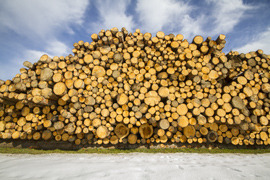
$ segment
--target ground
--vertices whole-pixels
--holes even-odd
[[[269,179],[270,173],[270,154],[233,154],[229,153],[223,154],[213,154],[205,153],[201,154],[195,153],[158,153],[152,154],[146,153],[92,154],[61,154],[55,153],[53,154],[39,154],[35,155],[25,154],[0,154],[0,179],[10,180],[27,179],[48,179],[52,180],[69,179],[107,179],[111,180],[116,179],[122,180],[143,179],[164,179],[168,180],[173,179],[234,179]]]

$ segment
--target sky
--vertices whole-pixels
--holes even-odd
[[[123,26],[130,32],[135,32],[136,29],[140,29],[144,33],[149,32],[155,35],[157,31],[162,31],[166,34],[182,34],[190,43],[195,35],[201,35],[205,38],[210,36],[214,39],[220,34],[225,34],[227,43],[224,52],[226,53],[231,50],[245,53],[259,49],[263,49],[266,54],[270,54],[270,0],[133,0],[56,0],[0,0],[0,79],[4,80],[11,79],[18,73],[24,61],[37,62],[41,55],[46,54],[50,56],[66,56],[72,53],[73,43],[83,40],[85,42],[91,42],[90,34],[97,33],[102,29],[110,29],[117,26],[120,30]]]

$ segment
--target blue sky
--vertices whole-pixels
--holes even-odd
[[[265,53],[270,54],[270,0],[166,0],[137,0],[133,1],[129,0],[59,0],[0,0],[0,79],[10,79],[18,73],[24,61],[36,62],[42,54],[48,54],[51,56],[65,56],[71,53],[73,47],[73,43],[80,40],[87,41],[91,41],[90,36],[93,33],[97,33],[102,29],[109,29],[113,27],[125,27],[132,33],[138,28],[144,33],[149,32],[153,34],[161,30],[168,34],[172,33],[177,34],[183,34],[186,39],[191,43],[193,37],[198,34],[205,38],[208,36],[215,38],[222,33],[227,35],[227,43],[224,51],[237,50],[240,52],[247,52],[259,49],[263,49]]]

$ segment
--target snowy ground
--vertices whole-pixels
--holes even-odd
[[[12,155],[0,154],[0,179],[7,180],[12,179],[16,180],[23,179],[47,179],[51,180],[84,179],[82,180],[95,179],[99,180],[106,179],[112,180],[153,179],[164,179],[168,180],[175,179],[227,179],[231,180],[236,179],[270,179],[270,154],[253,155],[243,154],[188,154],[184,153],[170,154],[146,154],[135,153],[131,154],[118,154],[114,155],[102,154],[56,154],[34,155]]]

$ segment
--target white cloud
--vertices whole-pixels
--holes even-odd
[[[89,2],[88,0],[45,0],[15,0],[9,1],[0,1],[0,33],[5,32],[12,35],[6,38],[11,43],[17,43],[16,53],[15,57],[11,57],[6,61],[0,61],[0,77],[3,79],[11,79],[17,73],[19,73],[19,69],[21,68],[24,61],[36,62],[42,54],[49,54],[51,57],[54,56],[68,55],[68,52],[71,52],[67,45],[59,40],[58,35],[65,33],[74,33],[72,29],[74,25],[81,26],[84,20],[84,14],[88,6]],[[22,41],[19,42],[15,39],[13,34],[17,34],[24,39],[30,40],[26,49],[25,45],[28,43]]]
[[[55,40],[50,42],[49,42],[44,49],[46,50],[44,51],[36,50],[32,49],[28,49],[24,51],[23,55],[23,59],[27,59],[27,61],[33,62],[33,63],[38,61],[40,57],[44,54],[46,54],[52,58],[52,57],[57,56],[67,56],[69,51],[71,52],[65,44],[59,41]],[[22,65],[23,62],[17,62]]]
[[[97,20],[98,23],[94,22],[96,23],[91,24],[91,31],[98,31],[102,29],[110,29],[114,27],[116,27],[120,29],[124,26],[128,31],[132,31],[135,27],[135,23],[133,22],[133,18],[132,16],[127,14],[127,7],[130,3],[132,1],[128,0],[120,0],[116,1],[104,0],[102,1],[97,1],[96,6],[100,16],[100,19]]]
[[[186,4],[172,0],[162,1],[164,0],[148,0],[146,1],[142,0],[138,0],[136,10],[139,14],[139,21],[143,24],[143,28],[146,30],[157,31],[161,30],[166,26],[171,25],[171,23],[173,23],[177,24],[178,23],[173,21],[178,17],[189,12],[190,7]]]
[[[226,33],[231,32],[238,23],[243,19],[246,12],[254,7],[244,4],[242,0],[228,1],[230,0],[206,0],[207,7],[207,12],[203,9],[195,4],[191,4],[190,1],[178,0],[165,0],[167,1],[159,0],[138,0],[136,8],[136,12],[138,13],[139,22],[142,24],[143,30],[148,31],[155,33],[160,30],[162,30],[176,33],[180,33],[190,40],[192,37],[198,34],[205,36],[213,36],[222,33]]]
[[[33,63],[38,61],[43,54],[47,54],[48,56],[52,58],[55,56],[67,56],[69,51],[71,52],[65,44],[59,41],[55,40],[50,42],[49,42],[44,49],[44,51],[37,50],[33,49],[25,49],[23,52],[22,58],[23,59],[19,60],[18,59],[14,60],[14,64],[15,63],[21,66],[22,66],[23,62],[25,61],[29,61]]]
[[[51,35],[64,30],[73,33],[69,25],[74,24],[80,25],[83,21],[83,16],[85,11],[88,4],[88,0],[82,0],[78,1],[72,0],[56,0],[58,1],[50,0],[45,1],[41,0],[13,0],[11,1],[2,1],[0,9],[0,27],[9,29],[17,33],[17,34],[29,37],[36,36],[46,38]]]
[[[61,56],[68,55],[70,51],[71,54],[71,49],[70,49],[63,43],[59,41],[55,40],[54,41],[50,41],[50,42],[45,49],[47,53],[51,54],[51,56]]]
[[[206,16],[202,15],[196,18],[198,19],[192,18],[188,15],[184,15],[181,21],[181,28],[182,26],[180,33],[182,33],[188,40],[192,40],[189,38],[193,38],[196,35],[207,35],[207,32],[203,31],[202,26],[203,26],[204,18]]]
[[[202,33],[202,28],[201,30],[202,22],[202,16],[200,16],[196,19],[191,17],[190,13],[194,10],[196,10],[196,8],[188,3],[183,1],[169,0],[164,1],[160,0],[148,0],[146,1],[142,0],[138,0],[136,10],[139,16],[139,20],[142,25],[144,31],[155,33],[160,30],[167,31],[177,34],[179,33],[184,34],[185,38],[189,38],[194,35]]]
[[[38,61],[43,54],[46,54],[52,58],[55,56],[67,56],[69,51],[71,52],[65,44],[59,41],[56,40],[49,42],[44,49],[46,51],[42,51],[33,49],[22,49],[22,51],[21,56],[13,59],[8,62],[0,62],[1,71],[0,72],[0,79],[12,79],[15,75],[19,73],[19,69],[23,67],[23,63],[24,61],[28,61],[34,63]]]
[[[256,36],[252,41],[236,50],[242,53],[246,53],[251,51],[255,51],[259,49],[261,49],[263,50],[265,54],[270,54],[270,27],[267,28],[269,29],[259,34],[261,35]]]
[[[254,7],[244,4],[242,0],[236,0],[232,1],[228,0],[207,0],[208,4],[213,4],[213,10],[210,18],[214,18],[214,26],[213,30],[211,34],[216,35],[218,34],[231,32],[235,26],[239,23],[244,16],[247,10],[254,8]]]

